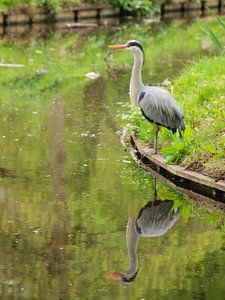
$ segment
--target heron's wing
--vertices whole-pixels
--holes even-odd
[[[136,221],[138,228],[140,228],[140,235],[143,236],[159,236],[163,235],[174,225],[177,220],[179,216],[179,211],[175,213],[175,212],[171,210],[173,206],[173,201],[171,200],[167,200],[163,201],[157,200],[158,202],[157,206],[153,206],[147,205],[143,208],[142,209]]]
[[[184,125],[183,118],[183,114],[179,105],[167,91],[161,88],[155,87],[147,87],[140,93],[139,104],[142,112],[145,117],[150,121],[168,128],[174,131],[179,128],[183,129]]]

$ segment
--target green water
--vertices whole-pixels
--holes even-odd
[[[77,33],[71,33],[65,37],[52,34],[46,40],[30,41],[24,44],[5,40],[0,44],[4,61],[31,64],[23,70],[1,70],[0,127],[1,174],[0,183],[0,299],[146,299],[204,299],[223,300],[225,293],[225,245],[222,215],[212,209],[197,208],[190,199],[168,187],[163,182],[157,181],[158,199],[173,201],[175,211],[180,214],[174,225],[164,235],[156,237],[141,237],[137,249],[140,267],[135,279],[130,285],[125,285],[108,277],[109,271],[124,272],[129,268],[126,241],[126,225],[130,215],[137,217],[139,212],[153,197],[153,180],[136,167],[120,143],[121,125],[120,114],[127,111],[129,78],[130,69],[124,64],[127,56],[119,55],[113,58],[113,76],[102,60],[107,54],[107,44],[111,41],[127,39],[128,35],[141,34],[142,30],[137,24],[134,28],[111,29]],[[167,77],[174,78],[183,66],[204,51],[194,43],[189,49],[169,46],[150,54],[155,59],[145,65],[144,76],[151,81],[159,83]],[[165,27],[145,27],[146,36],[141,38],[145,44],[153,36],[160,37],[169,25]],[[101,72],[102,76],[96,80],[89,80],[83,75],[93,70]],[[50,74],[38,76],[34,70],[48,68]],[[177,44],[183,45],[182,38]],[[155,68],[149,68],[154,62]]]

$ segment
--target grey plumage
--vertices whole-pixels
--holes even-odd
[[[151,202],[150,202],[141,210],[137,219],[136,222],[137,229],[140,236],[152,237],[164,235],[174,224],[177,220],[179,216],[179,212],[177,210],[176,214],[172,209],[173,205],[173,201],[169,200],[166,200],[162,201],[156,200],[153,206]]]
[[[139,105],[143,115],[147,119],[151,122],[166,127],[174,133],[179,129],[179,133],[185,129],[185,125],[183,120],[184,116],[182,111],[179,105],[167,91],[158,87],[154,87],[146,86],[140,91],[139,101]]]

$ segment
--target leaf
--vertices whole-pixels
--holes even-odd
[[[186,142],[191,142],[192,138],[192,133],[191,128],[189,123],[186,127],[185,132],[184,130],[184,134],[183,137],[184,135],[184,140],[188,141]]]
[[[223,51],[224,51],[224,47],[223,45],[212,30],[211,31],[210,27],[206,26],[203,28],[202,29],[208,36],[211,40],[215,44]]]
[[[219,23],[223,28],[224,30],[225,28],[225,21],[220,18],[217,18],[217,20]]]
[[[216,148],[211,145],[206,145],[205,148],[206,151],[210,151],[209,152],[214,154],[218,152],[217,151]]]

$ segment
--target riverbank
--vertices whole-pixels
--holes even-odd
[[[225,181],[225,90],[224,83],[225,77],[224,72],[225,56],[216,56],[218,57],[203,58],[186,68],[176,80],[170,90],[173,92],[175,98],[180,104],[185,114],[186,130],[184,134],[184,138],[180,139],[178,134],[173,136],[167,129],[161,128],[159,135],[159,142],[160,152],[167,164],[177,164],[185,168],[211,177],[218,181]],[[147,142],[150,140],[149,146],[152,147],[153,143],[153,131],[151,125],[145,121],[138,110],[130,119],[132,126],[135,130],[140,140]]]

